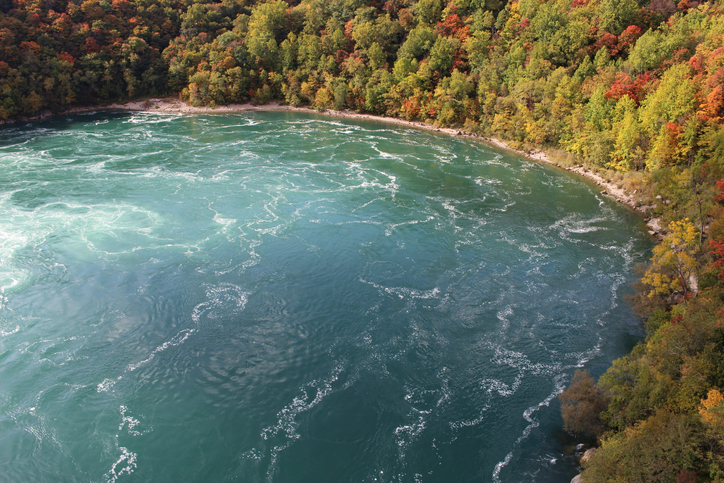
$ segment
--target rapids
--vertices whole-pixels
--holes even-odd
[[[474,142],[388,125],[278,112],[213,115],[91,114],[4,128],[0,133],[0,481],[60,482],[64,481],[422,482],[561,482],[575,475],[575,458],[565,448],[556,396],[579,366],[598,374],[642,336],[639,322],[624,301],[634,264],[647,260],[652,245],[641,219],[572,175]]]

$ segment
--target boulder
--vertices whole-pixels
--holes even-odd
[[[586,451],[580,459],[580,463],[583,464],[589,460],[595,454],[596,450],[596,448],[591,448]]]

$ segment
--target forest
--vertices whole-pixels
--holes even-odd
[[[724,2],[653,0],[228,0],[210,3],[187,0],[0,0],[0,119],[15,119],[75,107],[172,94],[198,107],[247,102],[262,104],[272,101],[318,109],[350,110],[413,120],[506,140],[513,148],[546,150],[561,164],[582,164],[627,189],[647,216],[660,217],[665,230],[648,266],[642,267],[632,302],[645,321],[647,339],[595,381],[587,372],[578,372],[560,399],[566,431],[599,444],[596,454],[583,465],[583,482],[670,482],[724,481],[724,123]]]

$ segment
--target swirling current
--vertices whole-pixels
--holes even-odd
[[[579,366],[600,374],[613,358],[623,355],[641,335],[640,324],[624,301],[635,263],[647,260],[652,244],[640,217],[601,195],[595,187],[564,172],[474,142],[401,127],[294,113],[277,112],[224,115],[89,114],[3,128],[0,135],[0,481],[309,482],[562,482],[576,474],[576,462],[563,431],[556,397]]]

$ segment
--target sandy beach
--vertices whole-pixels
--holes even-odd
[[[263,105],[243,104],[233,104],[214,107],[194,107],[178,99],[170,98],[153,98],[153,99],[116,103],[105,106],[81,107],[68,110],[63,114],[90,112],[102,110],[165,113],[202,114],[220,114],[253,111],[292,111],[326,115],[331,117],[380,122],[407,127],[411,127],[453,136],[460,136],[478,140],[503,150],[537,161],[547,163],[577,174],[597,184],[604,194],[644,215],[647,215],[647,207],[638,206],[636,202],[628,192],[589,169],[581,165],[569,167],[562,166],[551,159],[545,152],[538,150],[527,152],[511,148],[506,142],[495,138],[489,138],[455,129],[438,127],[421,122],[410,121],[403,119],[345,111],[329,110],[319,110],[302,107],[295,107],[273,103]],[[647,220],[651,235],[657,235],[661,231],[657,218]]]

